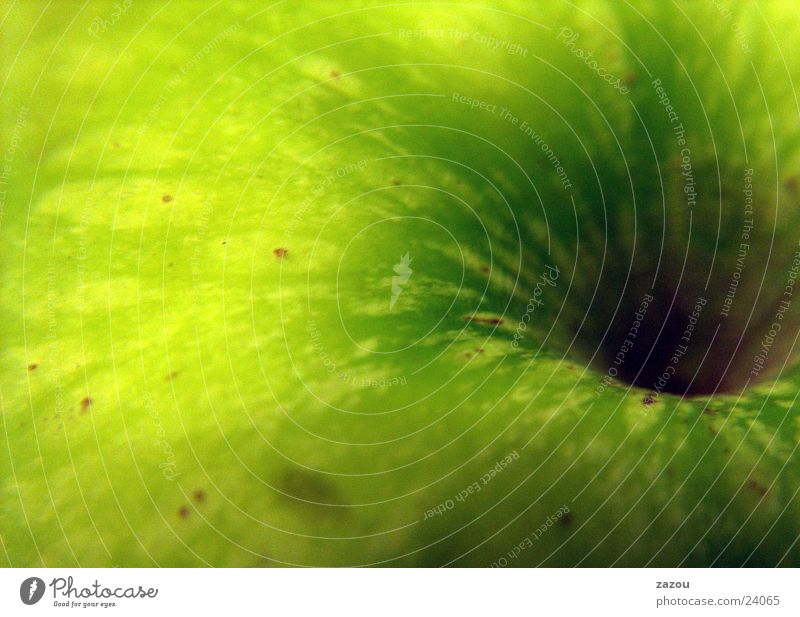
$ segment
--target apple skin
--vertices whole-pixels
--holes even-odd
[[[697,185],[705,190],[694,221],[702,248],[689,269],[702,270],[723,227],[719,287],[730,277],[743,168],[755,169],[760,230],[775,231],[775,266],[754,249],[752,267],[779,289],[792,253],[790,214],[774,204],[797,204],[792,174],[799,157],[796,128],[797,16],[788,2],[773,2],[726,18],[714,4],[634,2],[629,10],[607,5],[507,2],[385,6],[375,2],[285,4],[257,11],[246,1],[217,7],[133,6],[117,15],[112,5],[31,2],[4,7],[3,68],[3,151],[11,155],[1,216],[0,537],[7,566],[560,566],[799,565],[797,367],[776,366],[771,379],[716,397],[659,396],[645,404],[648,390],[614,382],[598,391],[608,360],[586,362],[619,298],[646,293],[630,264],[652,269],[663,234],[666,279],[678,276],[687,221],[673,128],[650,83],[658,77],[677,103],[692,144]],[[561,28],[580,34],[577,44],[631,89],[624,95],[559,39]],[[559,276],[543,286],[522,338],[515,338],[537,284],[557,266]],[[566,169],[570,190],[526,128],[541,136]],[[743,291],[735,310],[771,310]]]

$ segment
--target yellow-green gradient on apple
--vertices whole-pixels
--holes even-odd
[[[347,2],[3,2],[0,6],[0,147],[0,561],[6,566],[740,566],[799,565],[798,370],[793,362],[800,306],[794,287],[798,272],[800,12],[794,2]]]

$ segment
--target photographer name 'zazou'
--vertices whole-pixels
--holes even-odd
[[[52,589],[53,593],[53,598],[57,598],[59,593],[62,598],[84,599],[93,598],[103,599],[120,598],[155,598],[159,591],[157,588],[143,588],[142,586],[132,587],[105,587],[96,580],[90,587],[75,587],[73,576],[65,578],[54,578],[49,585]]]

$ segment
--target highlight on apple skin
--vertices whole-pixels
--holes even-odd
[[[482,566],[800,566],[800,498],[797,338],[800,327],[800,105],[800,14],[792,1],[471,2],[395,3],[347,0],[328,3],[48,3],[39,0],[2,6],[0,230],[0,539],[4,566]]]

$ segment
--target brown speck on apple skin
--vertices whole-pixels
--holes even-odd
[[[392,178],[391,180],[391,184],[394,186],[398,186],[402,183],[401,182],[400,180],[396,178]]]
[[[330,78],[334,80],[338,80],[341,76],[340,72],[335,70],[332,70],[330,73]]]
[[[164,194],[161,199],[163,203],[168,203],[174,200],[172,196],[168,194]]]
[[[184,505],[179,508],[177,513],[180,518],[184,519],[188,518],[190,512],[188,507]]]
[[[36,363],[32,363],[27,366],[28,371],[33,371],[37,369],[38,368],[38,364]]]
[[[201,489],[197,489],[193,492],[192,496],[194,500],[198,503],[202,503],[206,501],[206,496],[205,492]]]
[[[749,489],[757,494],[762,497],[766,495],[768,491],[764,485],[757,481],[753,479],[749,480],[747,485]]]
[[[91,397],[87,396],[80,401],[80,407],[81,413],[85,413],[89,410],[92,405],[94,401]]]
[[[480,267],[480,271],[485,274],[489,274],[491,271],[490,267],[488,265],[484,265]]]
[[[338,494],[336,488],[331,483],[315,474],[294,469],[287,472],[278,482],[282,491],[297,507],[320,507],[324,504],[342,503],[342,499]]]
[[[642,403],[645,405],[652,405],[657,400],[651,395],[647,395],[642,399]]]
[[[273,249],[273,254],[277,259],[282,259],[286,257],[288,253],[288,249],[281,247]]]
[[[570,526],[573,520],[572,514],[570,512],[566,512],[559,520],[559,522],[562,526],[566,527]]]
[[[166,379],[167,381],[171,381],[176,377],[178,376],[179,372],[177,371],[171,371],[171,372],[167,374]]]

